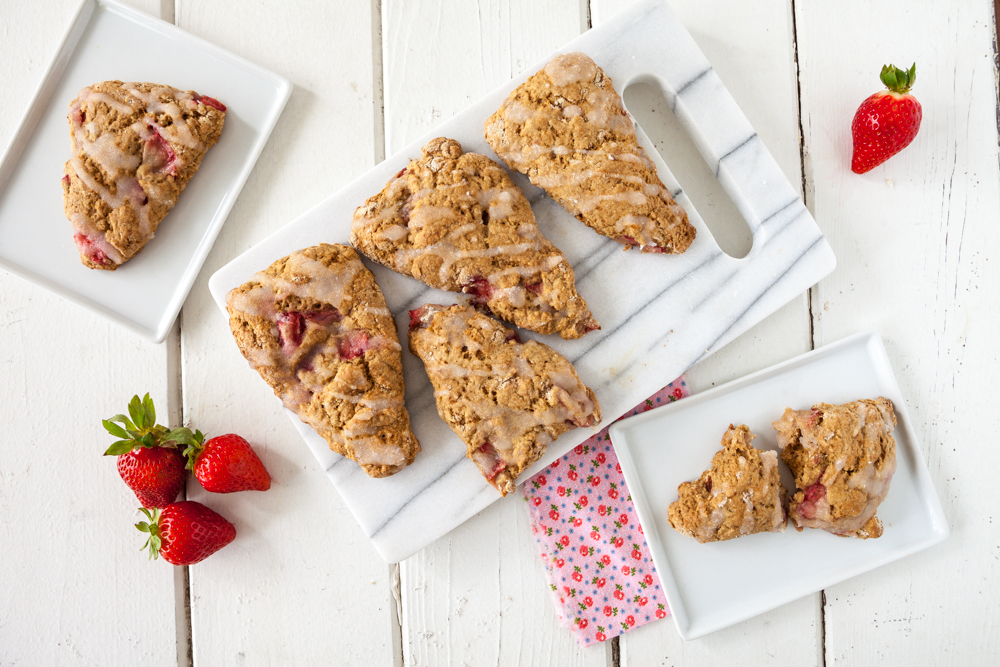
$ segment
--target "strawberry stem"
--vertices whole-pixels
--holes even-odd
[[[915,83],[916,75],[916,67],[914,63],[909,70],[900,69],[892,65],[884,65],[881,71],[880,78],[882,82],[890,91],[901,94],[906,94]]]
[[[134,525],[140,531],[149,534],[149,537],[144,545],[140,548],[140,552],[149,549],[149,559],[158,559],[161,542],[159,523],[160,509],[155,509],[151,511],[145,508],[140,508],[140,511],[146,516],[149,521],[140,521]]]
[[[172,430],[156,423],[156,414],[152,399],[148,393],[140,400],[138,395],[133,396],[128,407],[129,417],[119,414],[101,422],[109,433],[119,439],[106,450],[104,455],[120,456],[138,448],[169,447],[176,448],[182,445],[188,445],[194,437],[189,428],[183,427]]]

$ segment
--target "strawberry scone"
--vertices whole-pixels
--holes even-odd
[[[887,494],[896,466],[895,441],[891,433],[897,423],[891,401],[881,397],[875,399],[863,399],[839,405],[821,403],[808,410],[786,409],[783,417],[773,423],[782,452],[781,457],[794,474],[797,490],[790,504],[790,515],[799,531],[804,527],[819,528],[840,536],[851,536],[863,539],[881,537],[884,527],[875,512]]]
[[[542,235],[527,199],[502,167],[483,155],[464,153],[458,141],[437,137],[422,148],[422,155],[391,179],[382,192],[368,199],[354,214],[350,241],[366,256],[398,272],[409,275],[441,290],[470,293],[476,306],[518,326],[543,334],[557,333],[564,339],[575,339],[599,327],[576,288],[573,269],[558,249]]]
[[[295,252],[277,261],[226,296],[231,329],[240,351],[286,406],[327,440],[331,449],[357,462],[370,477],[386,477],[411,464],[420,447],[411,429],[408,412],[405,407],[401,355],[395,323],[373,275],[362,264],[356,252],[348,246],[323,244]]]
[[[787,501],[786,492],[780,481],[776,452],[758,450],[750,444],[754,436],[746,425],[736,427],[730,425],[722,440],[723,449],[714,455],[709,469],[702,473],[698,480],[685,482],[678,487],[679,498],[668,507],[668,521],[674,529],[703,543],[728,540],[760,532],[784,532],[787,521],[786,509]]]
[[[485,138],[508,167],[527,175],[533,184],[544,189],[557,202],[598,233],[631,247],[639,246],[643,252],[683,254],[697,234],[682,207],[676,203],[657,175],[655,166],[638,142],[634,126],[608,76],[585,54],[576,52],[557,56],[513,92],[485,123]]]
[[[428,304],[410,312],[409,344],[411,351],[423,361],[432,385],[439,415],[466,444],[468,457],[474,461],[485,478],[504,496],[511,492],[519,475],[543,455],[549,443],[571,428],[593,426],[601,422],[600,408],[593,391],[582,383],[573,367],[566,359],[546,345],[533,341],[521,343],[516,333],[470,306],[444,306]]]
[[[65,214],[72,224],[75,240],[83,265],[93,269],[114,270],[139,252],[153,237],[159,224],[172,208],[199,166],[207,150],[218,141],[225,121],[226,107],[215,99],[157,84],[105,81],[82,89],[70,105],[68,118],[71,131],[72,158],[65,164],[62,181]]]

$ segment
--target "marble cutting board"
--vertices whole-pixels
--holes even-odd
[[[592,232],[517,173],[512,177],[528,196],[543,232],[560,248],[575,269],[578,289],[603,327],[574,342],[522,332],[522,337],[543,341],[567,357],[600,399],[605,425],[795,297],[834,270],[835,256],[808,211],[687,31],[663,1],[651,0],[638,4],[566,45],[560,52],[584,51],[612,78],[619,94],[631,83],[641,81],[656,84],[750,227],[754,246],[741,260],[725,254],[641,129],[636,128],[663,181],[686,210],[699,235],[683,256],[640,254]],[[325,441],[290,412],[291,419],[381,556],[388,562],[398,562],[442,536],[500,498],[465,455],[465,446],[437,415],[430,384],[420,361],[407,351],[407,311],[425,303],[454,303],[463,297],[430,289],[417,281],[367,261],[384,293],[401,335],[407,406],[423,450],[410,467],[387,479],[370,479],[356,464],[330,451]],[[352,212],[414,158],[429,139],[444,135],[458,140],[466,151],[496,157],[483,138],[483,124],[511,90],[545,65],[546,59],[380,164],[214,273],[208,286],[224,315],[226,293],[272,262],[296,250],[322,242],[348,243]],[[525,480],[590,436],[596,429],[572,429],[549,446],[546,455],[521,477]]]

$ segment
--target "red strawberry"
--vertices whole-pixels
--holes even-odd
[[[856,173],[864,173],[881,164],[910,144],[917,134],[922,117],[921,104],[908,92],[916,80],[915,63],[909,70],[902,70],[890,65],[883,66],[880,77],[888,90],[875,93],[862,102],[855,114],[852,124],[853,152],[851,169]]]
[[[202,504],[192,501],[184,501],[171,504],[162,510],[141,510],[150,521],[137,523],[136,528],[151,535],[142,549],[150,548],[150,558],[154,559],[163,556],[164,560],[175,565],[190,565],[201,561],[233,541],[236,536],[235,527],[220,515]]]
[[[189,441],[192,436],[190,430],[182,428],[171,431],[156,422],[155,408],[148,392],[141,401],[136,394],[128,405],[129,417],[120,414],[102,422],[107,431],[120,439],[106,450],[105,455],[118,456],[117,466],[119,474],[128,487],[132,490],[145,508],[162,508],[174,501],[183,488],[186,480],[185,462],[179,446]]]
[[[198,430],[184,453],[188,458],[188,468],[193,470],[195,476],[207,491],[218,493],[228,493],[250,490],[267,491],[271,485],[271,477],[254,451],[247,441],[239,435],[230,434],[214,437],[203,443],[204,437]]]

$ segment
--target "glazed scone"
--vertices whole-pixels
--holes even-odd
[[[295,252],[275,262],[226,296],[231,331],[242,354],[288,408],[326,439],[332,450],[355,461],[371,477],[386,477],[409,465],[420,450],[405,407],[401,355],[395,323],[373,275],[362,264],[356,252],[348,246],[323,244]]]
[[[564,339],[576,338],[599,327],[576,288],[573,269],[559,250],[541,233],[528,201],[502,167],[483,155],[464,153],[458,141],[438,137],[423,147],[421,158],[412,161],[388,183],[381,193],[368,199],[354,214],[351,241],[361,253],[390,268],[439,289],[472,294],[473,304],[512,324],[543,334],[557,333]]]
[[[71,131],[72,158],[65,164],[62,182],[65,214],[72,224],[74,237],[83,265],[93,269],[114,270],[138,253],[153,237],[159,224],[176,203],[179,196],[199,167],[205,154],[220,138],[227,107],[213,98],[152,83],[124,83],[120,81],[106,81],[82,89],[70,105],[68,118]]]
[[[433,387],[439,415],[466,444],[468,457],[474,461],[486,479],[504,496],[513,491],[518,476],[543,455],[549,443],[571,428],[593,426],[600,422],[600,408],[594,392],[582,383],[572,365],[563,357],[546,345],[533,341],[521,343],[516,333],[470,306],[443,306],[428,304],[410,312],[409,346],[412,352],[422,360]]]
[[[643,252],[679,254],[692,244],[696,233],[685,212],[674,200],[657,175],[655,166],[637,140],[635,128],[609,78],[587,55],[577,52],[554,57],[546,66],[513,91],[485,124],[485,137],[495,152],[510,168],[527,175],[533,184],[544,189],[552,198],[596,232],[631,247],[639,245]]]
[[[784,532],[787,523],[786,506],[786,492],[780,481],[776,452],[758,450],[750,444],[754,436],[746,425],[736,427],[730,425],[722,440],[723,449],[714,455],[709,469],[702,473],[698,480],[685,482],[678,487],[679,498],[668,507],[668,521],[674,529],[703,543],[727,540],[761,532]]]
[[[819,528],[840,536],[851,536],[863,539],[881,537],[884,528],[876,515],[877,508],[887,495],[896,466],[895,441],[891,433],[897,423],[891,401],[881,397],[874,399],[864,399],[839,405],[821,403],[808,410],[786,409],[783,417],[773,423],[782,452],[781,457],[793,472],[797,489],[790,504],[790,515],[799,531],[804,527]]]

